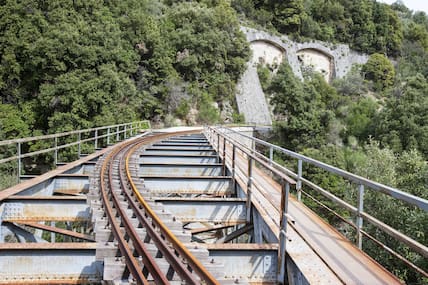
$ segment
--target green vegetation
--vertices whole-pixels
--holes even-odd
[[[354,48],[371,54],[367,63],[361,66],[355,66],[347,76],[328,85],[320,74],[306,70],[303,82],[295,76],[287,62],[283,63],[276,74],[271,74],[267,66],[257,66],[265,94],[270,94],[276,119],[275,130],[277,143],[285,147],[359,175],[386,184],[427,199],[428,167],[428,94],[427,65],[428,51],[427,47],[428,17],[423,13],[413,14],[400,4],[390,6],[372,1],[303,1],[306,8],[302,11],[300,28],[287,29],[288,33],[303,40],[308,37],[335,42],[349,42]],[[366,190],[364,210],[423,244],[428,244],[426,232],[428,216],[425,212],[399,202],[381,193]],[[314,167],[305,166],[303,175],[351,204],[356,204],[357,186]],[[426,280],[398,260],[393,258],[369,240],[365,238],[364,249],[408,284],[426,284]],[[382,242],[422,268],[428,268],[428,261],[421,256],[377,230],[367,223],[364,229]],[[303,201],[335,226],[351,240],[355,240],[355,230],[307,197]],[[238,10],[260,25],[283,32],[284,27],[277,26],[273,15],[268,24],[259,21],[262,11],[272,11],[268,5],[254,5],[249,8]],[[355,219],[352,213],[346,211],[314,191],[305,189],[315,198],[348,219]],[[235,7],[240,7],[239,1],[234,1]],[[389,59],[386,55],[395,56],[394,60]]]
[[[186,110],[197,107],[204,94],[216,101],[233,100],[235,82],[243,70],[249,55],[248,44],[239,29],[239,24],[235,12],[226,1],[183,2],[179,1],[42,1],[28,0],[22,1],[6,0],[1,2],[0,13],[0,28],[1,32],[0,49],[1,59],[0,74],[1,118],[0,139],[33,135],[38,132],[50,133],[124,122],[133,120],[158,117],[162,119],[177,107],[176,116],[183,117]],[[184,86],[174,100],[168,100],[175,84]],[[210,116],[210,120],[219,120],[219,116]]]
[[[395,72],[394,68],[392,64],[385,55],[377,53],[371,55],[366,64],[364,65],[362,70],[365,74],[365,78],[372,81],[374,85],[374,89],[377,91],[381,91],[388,87],[392,86],[394,82]]]
[[[170,126],[180,123],[195,124],[211,124],[225,120],[242,123],[243,116],[232,112],[230,118],[221,118],[223,106],[234,106],[235,85],[250,55],[249,47],[239,27],[242,23],[286,34],[299,41],[316,39],[336,43],[347,43],[354,49],[371,55],[369,60],[364,66],[355,66],[347,76],[328,85],[321,75],[311,71],[305,72],[303,81],[296,77],[287,63],[283,63],[275,75],[269,66],[258,65],[258,72],[264,90],[270,93],[276,119],[276,143],[341,168],[428,199],[426,188],[428,174],[428,16],[421,12],[413,13],[399,2],[389,5],[370,0],[284,0],[210,0],[188,1],[169,0],[75,1],[0,0],[0,140],[79,129],[143,119]],[[428,214],[392,200],[384,195],[366,192],[364,210],[427,245]],[[355,202],[356,186],[314,168],[307,167],[304,175],[348,202]],[[377,246],[365,241],[365,249],[407,283],[419,284],[427,281],[381,251]],[[428,268],[427,260],[366,225],[366,230],[422,268]],[[14,184],[17,168],[15,163],[1,165],[0,188]],[[352,240],[355,236],[354,231],[306,198],[308,204],[322,214]],[[321,196],[311,192],[313,196],[350,219],[355,217],[324,200]],[[1,148],[0,156],[14,153],[15,148]],[[74,152],[59,154],[62,161],[73,158]],[[46,157],[39,157],[46,164],[53,163]],[[26,147],[35,150],[42,146],[35,144]]]
[[[245,1],[233,0],[231,5],[247,19],[261,27],[288,34],[296,39],[304,40],[315,39],[332,42],[341,42],[350,44],[353,49],[371,54],[377,52],[395,56],[399,55],[403,40],[403,23],[392,6],[371,0],[338,0],[334,1],[316,0],[289,0],[285,1],[265,0]],[[426,41],[422,25],[419,25],[420,31],[413,32],[415,38]]]

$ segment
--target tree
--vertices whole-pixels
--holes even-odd
[[[381,53],[387,54],[391,56],[395,56],[399,55],[403,38],[403,30],[401,22],[398,17],[396,12],[387,4],[375,2],[373,14],[373,19],[375,23],[376,29],[376,36],[374,41],[374,45],[376,52]]]
[[[393,85],[394,81],[395,74],[395,70],[392,64],[386,56],[382,54],[376,53],[370,56],[366,64],[363,66],[362,70],[365,74],[365,78],[369,80],[373,81],[375,90],[380,91],[384,90],[384,89]]]
[[[30,130],[25,118],[23,113],[17,107],[10,104],[0,104],[0,140],[19,138],[25,137],[30,135]]]
[[[349,136],[353,136],[362,142],[366,141],[371,133],[372,121],[375,117],[378,105],[373,99],[369,98],[363,98],[349,105],[350,106],[345,119],[346,125],[346,129],[344,133],[346,139]]]
[[[428,120],[428,97],[425,95],[428,94],[428,83],[426,78],[420,74],[409,78],[403,90],[403,95],[397,98],[391,98],[386,105],[375,119],[373,123],[374,127],[374,136],[385,146],[391,145],[396,153],[405,150],[417,149],[423,154],[425,158],[428,158],[428,128],[427,124]]]
[[[286,147],[294,149],[301,149],[305,147],[316,147],[320,145],[326,137],[330,123],[334,117],[334,113],[326,108],[326,103],[331,103],[323,92],[322,94],[322,87],[319,91],[320,80],[325,80],[319,75],[310,76],[302,83],[299,79],[295,77],[288,63],[282,63],[277,74],[272,80],[269,90],[273,96],[271,101],[274,105],[274,110],[280,120],[277,124],[277,132],[280,136]]]

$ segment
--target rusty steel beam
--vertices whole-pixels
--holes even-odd
[[[144,177],[144,184],[152,193],[173,194],[171,193],[182,194],[202,194],[222,196],[225,195],[232,194],[232,190],[230,178],[226,177],[207,176],[193,177],[160,177],[152,176],[150,177]]]
[[[178,220],[185,222],[195,222],[232,223],[244,223],[246,220],[246,216],[245,205],[246,199],[234,198],[155,198],[155,201],[163,204],[166,210],[173,214]]]
[[[94,242],[95,240],[93,236],[76,232],[69,230],[59,228],[38,223],[26,222],[19,222],[19,224],[42,230],[60,234],[84,240]]]
[[[221,224],[217,225],[200,228],[189,229],[192,234],[198,234],[207,232],[216,230],[220,230],[232,227],[236,225],[237,224]]]
[[[0,243],[0,284],[80,284],[97,283],[102,280],[102,262],[96,260],[95,253],[96,247],[96,243]]]
[[[2,203],[3,207],[2,217],[3,221],[16,222],[24,221],[28,222],[47,221],[81,221],[90,219],[90,210],[85,197],[51,196],[47,197],[27,196],[10,196]]]
[[[238,284],[247,282],[251,284],[277,284],[278,248],[278,244],[252,244],[235,243],[231,244],[198,244],[196,247],[204,248],[209,250],[209,255],[213,263],[223,263],[225,266],[224,277],[233,280]],[[323,284],[321,280],[318,284]]]
[[[244,234],[245,234],[254,229],[254,227],[252,224],[248,224],[229,234],[217,240],[216,243],[220,243],[219,244],[223,243],[227,243],[239,237]]]

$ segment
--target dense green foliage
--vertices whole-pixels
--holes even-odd
[[[169,125],[177,123],[208,124],[220,121],[220,111],[224,105],[234,105],[235,84],[243,70],[250,54],[244,35],[240,32],[238,16],[245,23],[288,35],[299,41],[314,39],[349,44],[353,49],[370,54],[370,60],[363,66],[355,66],[347,76],[328,84],[320,74],[306,71],[303,81],[296,77],[287,63],[283,63],[276,74],[263,65],[257,67],[264,91],[270,95],[276,119],[276,138],[278,144],[365,177],[393,186],[427,199],[428,170],[428,16],[421,12],[413,13],[399,2],[391,6],[371,0],[231,0],[205,0],[193,1],[163,0],[82,1],[0,0],[0,139],[21,137],[124,122],[139,119],[149,119]],[[427,214],[396,202],[381,193],[366,192],[364,210],[427,245]],[[356,186],[316,168],[306,167],[304,175],[349,203],[356,203]],[[372,244],[365,242],[365,249],[407,283],[427,282]],[[367,225],[366,230],[422,268],[428,268],[427,260]],[[312,207],[324,215],[352,240],[356,234],[313,202],[304,200]],[[6,186],[15,182],[9,179],[16,166],[2,165],[0,179]],[[350,219],[356,218],[325,200],[326,204]],[[15,151],[11,149],[2,149],[0,156]],[[230,119],[238,121],[243,118],[233,113]],[[318,199],[323,199],[319,194],[311,193]]]
[[[382,54],[376,53],[371,55],[366,64],[364,65],[362,70],[365,74],[365,78],[371,80],[374,84],[374,88],[377,92],[383,90],[388,87],[392,86],[394,82],[395,72],[394,68],[392,64],[387,57]]]
[[[30,130],[56,132],[116,123],[158,116],[162,118],[185,101],[196,109],[203,92],[212,102],[232,99],[235,83],[243,69],[250,53],[245,38],[240,31],[236,14],[226,1],[208,2],[190,2],[164,3],[160,1],[45,1],[27,0],[23,1],[5,0],[0,2],[0,52],[1,56],[0,77],[0,89],[2,116],[6,120],[0,131],[0,139],[32,134]],[[172,100],[170,95],[174,85],[184,86],[179,96]],[[210,120],[218,120],[219,109],[214,109]]]
[[[400,189],[426,199],[428,180],[428,121],[427,40],[428,20],[424,13],[412,13],[399,4],[389,6],[369,1],[305,1],[306,8],[315,5],[321,9],[305,9],[305,15],[299,32],[289,31],[297,36],[305,36],[305,21],[312,21],[311,28],[320,29],[321,37],[314,32],[311,37],[327,40],[350,42],[357,49],[373,53],[366,64],[354,67],[348,75],[328,85],[319,73],[305,73],[303,82],[295,76],[287,62],[282,64],[276,74],[269,74],[267,67],[259,66],[258,70],[264,90],[270,93],[276,119],[276,142],[288,148],[356,174]],[[387,195],[366,190],[364,210],[423,244],[428,242],[426,232],[428,216],[425,212],[396,201]],[[356,205],[357,186],[315,167],[305,166],[303,175],[351,204]],[[372,242],[365,238],[364,249],[408,284],[419,284],[427,281],[397,259],[393,258]],[[428,268],[427,260],[367,223],[364,229],[382,242],[422,268]],[[307,196],[304,202],[321,214],[352,240],[355,239],[355,231]],[[344,210],[315,191],[306,189],[311,195],[350,220],[355,220],[353,214]],[[352,17],[341,17],[351,11],[356,14]],[[396,56],[395,62],[387,58],[385,54]],[[256,13],[260,7],[253,6],[252,13]],[[378,38],[381,33],[389,38]],[[269,25],[275,26],[272,20]],[[352,27],[358,23],[358,28]]]
[[[355,78],[359,75],[353,74],[335,83],[336,88],[325,89],[320,83],[321,76],[316,74],[309,75],[303,83],[294,77],[288,64],[283,64],[277,74],[272,78],[269,90],[273,96],[271,102],[275,104],[275,112],[279,120],[276,124],[276,143],[300,152],[308,156],[371,179],[427,199],[428,169],[426,149],[427,143],[427,81],[420,74],[408,79],[400,97],[393,97],[394,90],[390,89],[386,94],[378,94],[370,90],[370,82],[365,82],[367,86],[360,89],[352,87],[353,82],[344,82]],[[367,190],[365,195],[364,210],[423,244],[428,243],[426,232],[428,217],[427,213],[375,191]],[[315,167],[305,165],[303,176],[349,203],[356,205],[357,185],[352,185],[344,179]],[[398,260],[393,258],[375,244],[365,239],[364,248],[368,253],[409,284],[424,284],[423,278]],[[427,260],[371,225],[366,223],[365,230],[382,242],[422,268],[428,268]],[[304,201],[319,214],[325,217],[351,240],[355,240],[355,231],[325,209],[305,196]],[[338,206],[315,191],[305,188],[310,194],[349,220],[355,220],[355,216]],[[361,74],[358,82],[363,82]]]
[[[394,56],[399,55],[403,39],[403,30],[402,23],[396,13],[391,6],[371,0],[339,0],[335,1],[317,0],[299,0],[277,1],[272,0],[256,1],[245,1],[235,0],[231,3],[238,11],[262,27],[273,29],[282,33],[286,33],[298,39],[318,39],[323,41],[348,43],[355,49],[367,53],[379,52]],[[418,38],[421,33],[415,32]]]

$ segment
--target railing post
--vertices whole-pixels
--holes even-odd
[[[226,176],[226,137],[223,137],[223,152],[222,156],[223,156],[222,160],[222,164],[223,170],[222,168],[223,176]]]
[[[279,259],[278,282],[280,284],[285,284],[286,260],[286,246],[287,238],[288,210],[288,206],[290,187],[289,183],[285,180],[282,187],[281,204],[280,228],[279,241],[279,251],[278,255]]]
[[[270,146],[269,153],[269,165],[272,165],[273,159],[273,148],[274,147]]]
[[[54,142],[55,146],[54,144],[55,149],[54,154],[54,163],[56,168],[58,164],[58,137],[56,137],[54,138]]]
[[[235,144],[233,144],[232,151],[232,173],[233,189],[235,192],[236,188],[236,181],[235,177],[236,169],[235,170],[236,166],[236,162],[235,164],[236,156],[236,148]]]
[[[110,127],[108,127],[107,130],[107,146],[111,145],[110,144]]]
[[[248,178],[247,183],[247,192],[246,211],[246,219],[247,223],[250,223],[251,219],[252,197],[252,189],[253,179],[252,175],[253,163],[253,158],[251,157],[249,157],[248,162],[248,170],[247,174]]]
[[[127,136],[127,126],[125,123],[124,128],[124,140],[126,140]]]
[[[78,158],[82,157],[81,156],[81,132],[79,132],[78,135]]]
[[[120,141],[119,140],[119,126],[117,126],[116,129],[116,142]]]
[[[221,134],[217,133],[217,150],[220,151],[220,135]]]
[[[56,238],[56,236],[55,232],[51,232],[51,238],[50,236],[51,242],[52,243],[54,243]],[[55,221],[51,221],[50,224],[53,228],[54,227],[56,226],[56,222]]]
[[[95,141],[94,146],[95,152],[97,150],[98,146],[98,130],[95,130]]]
[[[356,239],[357,245],[359,249],[362,249],[362,235],[361,231],[363,224],[363,219],[361,215],[362,211],[363,213],[364,195],[364,185],[360,184],[358,190],[358,194],[357,213],[356,223],[357,229],[357,234]]]
[[[217,133],[217,147],[216,145],[217,151],[217,161],[220,162],[220,155],[219,157],[220,153],[220,135],[221,134]]]
[[[300,201],[301,201],[301,197],[302,181],[301,182],[302,174],[302,161],[300,158],[298,161],[298,174],[296,187],[297,193],[297,200]]]
[[[21,156],[21,144],[19,141],[17,144],[17,151],[18,161],[17,178],[18,183],[20,183],[21,177],[21,166],[22,168],[21,163],[22,165]]]

